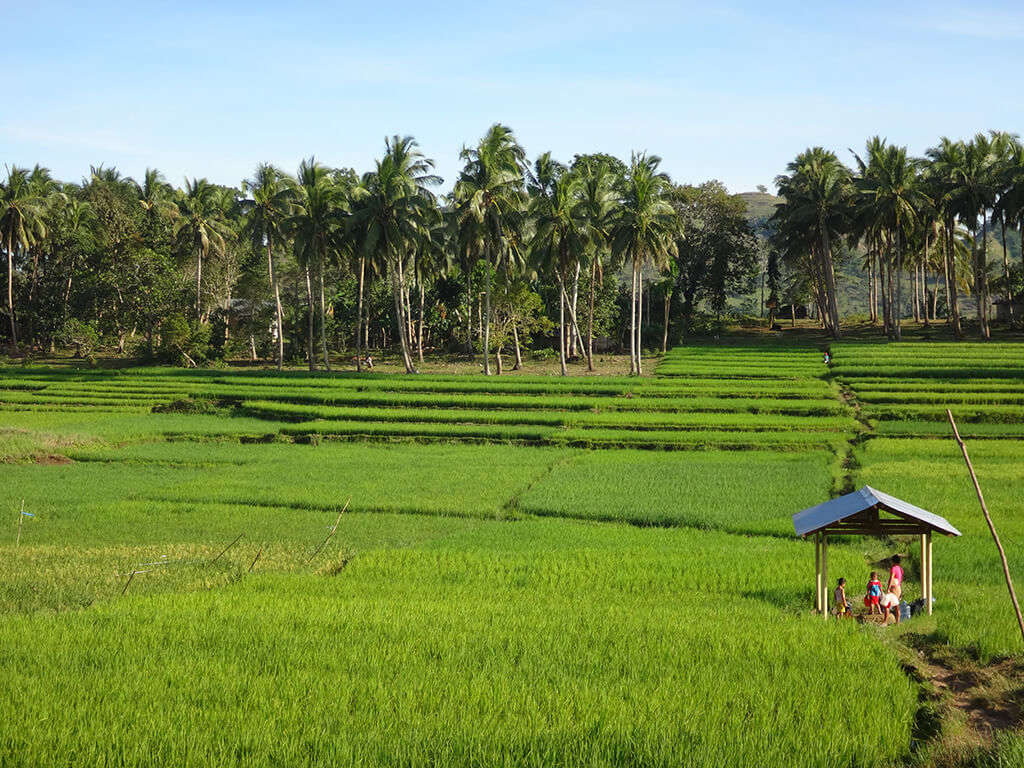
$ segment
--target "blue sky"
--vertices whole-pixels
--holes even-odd
[[[575,152],[606,151],[627,159],[634,148],[662,155],[665,169],[680,183],[719,179],[735,192],[768,185],[798,151],[822,144],[846,159],[876,132],[919,153],[941,136],[964,137],[988,128],[1024,132],[1024,104],[1018,83],[1024,60],[1024,12],[1019,3],[602,2],[444,3],[245,2],[13,2],[2,0],[5,32],[0,57],[6,75],[0,123],[0,163],[48,165],[61,179],[79,180],[92,164],[115,165],[129,176],[157,166],[178,186],[187,174],[236,185],[262,159],[292,170],[310,153],[325,163],[368,171],[390,133],[414,134],[449,186],[459,168],[458,151],[497,121],[511,125],[531,157],[547,150],[568,161]]]

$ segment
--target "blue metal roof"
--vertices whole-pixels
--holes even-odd
[[[960,532],[944,518],[877,490],[867,485],[856,491],[822,503],[793,515],[793,521],[797,536],[803,536],[812,533],[861,512],[876,508],[882,509],[903,518],[919,522],[936,531],[949,535],[960,536]]]

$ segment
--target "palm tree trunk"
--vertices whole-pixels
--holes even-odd
[[[491,262],[489,256],[487,262],[485,293],[485,306],[483,314],[483,343],[484,375],[490,376],[489,349],[490,313],[491,285]]]
[[[631,311],[630,338],[630,375],[636,375],[636,310],[637,288],[637,276],[636,261],[634,260],[632,272]]]
[[[7,235],[6,251],[7,259],[7,305],[9,318],[12,347],[16,350],[18,346],[18,341],[13,298],[13,243],[12,232],[9,227]]]
[[[284,346],[283,335],[283,311],[280,296],[280,291],[275,275],[272,254],[272,245],[271,238],[267,237],[267,252],[268,276],[275,300],[275,318],[277,334],[277,366],[278,370],[282,370],[283,366],[283,350]]]
[[[573,325],[576,332],[572,336],[569,351],[569,357],[574,358],[578,356],[577,339],[580,335],[576,319],[578,315],[577,311],[579,287],[579,279],[581,267],[580,261],[576,260],[575,269],[572,286],[572,293],[570,307],[571,310],[570,315],[573,320]]]
[[[304,268],[305,275],[307,296],[308,312],[307,354],[309,370],[313,371],[317,370],[313,349],[314,341],[314,305],[311,276],[308,263]]]
[[[424,312],[425,290],[421,281],[418,285],[419,291],[419,324],[417,336],[418,355],[418,359],[421,364],[424,360],[423,348],[424,346]]]
[[[514,348],[515,364],[514,362],[513,370],[521,370],[522,364],[521,350],[518,333],[517,323],[513,322],[512,329]]]
[[[874,255],[869,253],[868,260],[868,268],[867,272],[868,286],[868,306],[870,323],[874,325],[876,321],[874,286]]]
[[[1011,284],[1006,235],[1005,214],[1001,213],[1000,218],[1004,276],[1005,286],[1004,296],[1007,306],[1009,321],[1012,326],[1014,320]]]
[[[912,307],[913,312],[912,312],[915,323],[920,322],[919,288],[919,271],[917,265],[914,265],[912,275],[912,292],[913,296]]]
[[[407,373],[415,373],[406,337],[406,322],[404,316],[402,294],[404,290],[402,283],[401,260],[396,258],[395,262],[392,266],[393,293],[396,323],[404,365]]]
[[[588,370],[590,372],[594,372],[593,361],[593,331],[596,273],[598,253],[593,254],[591,270],[589,290],[588,324],[587,345],[586,349]]]
[[[559,349],[560,371],[562,376],[567,376],[566,357],[565,311],[566,297],[561,273],[559,269],[558,275],[559,293]]]
[[[467,271],[467,291],[466,314],[466,338],[467,352],[472,358],[474,354],[474,346],[472,336],[472,297],[473,293],[472,286],[472,270],[470,267]]]
[[[953,220],[951,216],[946,222],[945,253],[944,263],[947,291],[947,316],[953,332],[954,338],[959,341],[962,337],[962,333],[959,314],[958,287],[954,249],[954,241],[955,229]]]
[[[669,332],[671,292],[667,291],[664,300],[664,316],[663,329],[662,354],[665,354],[667,350],[667,344]],[[763,303],[762,305],[762,317],[763,315]]]
[[[364,287],[365,257],[359,257],[359,264],[358,292],[357,305],[356,344],[356,362],[357,372],[361,372],[362,368],[362,323],[363,307]]]
[[[902,251],[901,232],[898,219],[897,219],[895,231],[896,259],[896,290],[895,307],[896,311],[895,318],[895,337],[898,342],[902,337],[902,315],[903,311],[902,298],[902,273],[903,269],[902,258]]]
[[[642,375],[642,322],[643,318],[642,309],[643,305],[642,278],[642,264],[638,264],[637,271],[638,276],[637,291],[637,330],[636,353],[637,353],[636,366],[637,375]]]
[[[839,313],[836,292],[836,285],[834,267],[831,256],[829,231],[822,218],[821,223],[823,253],[822,257],[823,261],[822,267],[825,280],[826,300],[831,322],[831,335],[838,340],[840,336]]]
[[[196,302],[197,322],[202,322],[201,299],[201,289],[202,267],[204,255],[202,247],[200,246],[197,256],[196,285]]]
[[[978,303],[977,310],[977,315],[981,337],[985,339],[989,339],[989,331],[987,319],[987,277],[986,273],[987,263],[986,243],[987,239],[987,217],[982,209],[983,224],[981,244],[978,248],[976,233],[974,238],[975,258],[975,275],[977,299]]]
[[[326,335],[326,308],[325,295],[324,272],[325,267],[324,260],[321,258],[318,271],[319,287],[320,332],[322,352],[326,370],[330,372],[331,368]]]

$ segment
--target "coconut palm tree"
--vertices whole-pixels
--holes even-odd
[[[1011,324],[1014,320],[1014,308],[1008,247],[1006,233],[1008,223],[1012,228],[1021,204],[1019,190],[1015,189],[1015,181],[1020,169],[1020,164],[1024,151],[1018,136],[1008,132],[991,132],[994,158],[993,171],[993,185],[995,193],[993,208],[993,223],[998,219],[1000,226],[1000,237],[1002,249],[1003,271],[1002,280],[1005,300]]]
[[[658,170],[661,162],[661,157],[644,153],[633,153],[624,181],[621,202],[615,214],[611,229],[612,252],[632,264],[631,320],[631,375],[642,375],[641,329],[642,325],[642,270],[649,263],[661,270],[676,251],[675,239],[680,231],[680,220],[670,201],[672,187],[668,175]]]
[[[887,144],[885,140],[875,137],[868,142],[867,162],[857,158],[862,170],[856,182],[859,195],[859,204],[866,210],[865,216],[889,233],[894,248],[895,294],[894,336],[899,341],[902,336],[902,284],[904,245],[908,235],[920,222],[919,212],[931,203],[922,190],[920,179],[920,161],[908,156],[906,148]]]
[[[283,311],[274,258],[274,247],[285,242],[285,223],[292,212],[296,194],[295,182],[283,172],[270,164],[262,163],[257,166],[253,177],[242,182],[243,192],[247,192],[250,197],[241,203],[246,214],[244,233],[249,238],[255,253],[265,248],[269,282],[275,303],[275,320],[277,340],[277,366],[280,371],[283,366],[284,342]]]
[[[329,258],[337,253],[339,236],[344,226],[344,216],[347,202],[343,188],[337,183],[329,168],[317,162],[313,156],[300,163],[296,179],[294,204],[283,226],[283,230],[293,241],[294,253],[304,272],[306,287],[308,314],[307,355],[310,370],[316,370],[317,365],[314,353],[315,319],[319,314],[321,351],[326,371],[331,370],[326,334],[326,309],[323,275]],[[314,282],[318,282],[319,302],[314,297]]]
[[[978,305],[979,332],[984,339],[990,338],[988,311],[988,272],[987,255],[988,210],[995,202],[995,155],[992,142],[986,134],[978,133],[971,141],[964,143],[959,156],[959,164],[952,169],[953,193],[951,200],[960,219],[972,233],[973,243],[974,282]],[[981,233],[979,242],[979,216]]]
[[[776,184],[784,202],[778,206],[772,220],[777,226],[783,253],[793,253],[795,248],[805,247],[811,255],[811,261],[826,327],[834,338],[840,338],[840,328],[832,245],[836,237],[845,233],[851,226],[853,215],[853,188],[850,170],[839,161],[835,154],[820,147],[807,149],[787,166],[788,174],[777,177]]]
[[[585,223],[580,215],[579,200],[580,179],[563,165],[552,160],[548,152],[538,158],[530,177],[531,203],[529,213],[535,230],[530,242],[530,254],[542,268],[555,275],[559,288],[559,347],[561,375],[567,375],[566,358],[566,306],[568,302],[566,283],[568,273],[584,254],[588,243],[586,235]],[[571,323],[578,334],[578,328],[574,316]]]
[[[515,251],[516,236],[523,220],[525,200],[523,189],[524,180],[525,154],[509,127],[496,123],[487,132],[476,147],[462,149],[460,157],[465,164],[454,186],[455,215],[456,229],[465,232],[464,243],[479,243],[487,266],[486,275],[483,342],[485,375],[490,375],[489,353],[490,323],[491,271],[503,262],[519,259]]]
[[[6,181],[0,183],[0,235],[6,255],[7,269],[6,302],[12,347],[18,348],[18,338],[14,296],[14,262],[16,250],[25,251],[45,233],[42,221],[42,215],[45,204],[45,197],[41,195],[38,186],[32,184],[28,170],[9,165]]]
[[[577,214],[584,225],[590,271],[586,352],[588,371],[593,371],[593,337],[595,293],[595,285],[603,279],[604,259],[608,252],[618,199],[615,187],[615,178],[607,162],[583,162],[579,169],[580,179]]]
[[[353,206],[350,227],[355,233],[355,246],[365,259],[380,264],[386,264],[391,276],[397,328],[406,373],[415,373],[409,335],[410,326],[405,298],[405,279],[409,263],[431,228],[432,222],[428,209],[435,204],[434,195],[429,189],[442,181],[432,173],[434,162],[419,151],[417,142],[410,136],[401,137],[396,135],[386,139],[384,157],[376,163],[375,170],[364,175],[361,182],[362,191]]]
[[[204,322],[202,297],[202,278],[204,262],[212,255],[223,256],[226,249],[226,237],[230,237],[230,229],[222,216],[219,190],[204,178],[196,179],[186,179],[186,189],[177,204],[180,214],[175,223],[174,232],[179,248],[194,252],[196,260],[196,301],[195,308],[197,321]]]
[[[954,141],[942,136],[938,145],[927,150],[928,164],[925,169],[925,182],[942,223],[943,233],[944,270],[948,307],[947,318],[956,339],[962,339],[959,305],[959,286],[954,255],[955,233],[958,219],[965,207],[962,196],[963,190],[958,178],[959,170],[963,167],[966,147],[963,142]]]

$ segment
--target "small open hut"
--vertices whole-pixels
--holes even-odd
[[[828,536],[853,535],[884,537],[900,535],[916,535],[920,536],[922,594],[928,614],[932,613],[932,534],[936,532],[948,536],[961,536],[960,532],[944,518],[865,485],[859,490],[822,503],[793,515],[793,521],[796,533],[803,538],[813,535],[815,543],[816,596],[816,610],[828,617],[830,593],[828,579]]]

